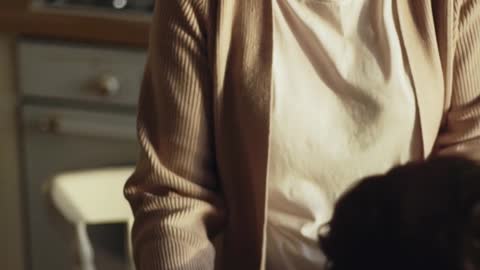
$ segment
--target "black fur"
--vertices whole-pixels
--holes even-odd
[[[393,169],[385,175],[370,177],[362,181],[338,200],[326,235],[320,237],[320,245],[329,260],[328,270],[357,270],[362,269],[377,270],[461,270],[480,269],[480,166],[473,162],[462,158],[449,157],[432,159],[425,162],[413,163]]]

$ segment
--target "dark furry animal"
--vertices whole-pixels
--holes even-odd
[[[413,163],[392,169],[386,175],[370,177],[362,181],[338,200],[326,235],[320,237],[320,245],[329,260],[328,269],[333,270],[460,270],[469,270],[480,269],[480,166],[472,161],[455,157],[431,159],[425,162]]]

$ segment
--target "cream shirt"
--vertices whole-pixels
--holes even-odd
[[[331,216],[334,203],[338,196],[359,179],[369,175],[381,173],[396,165],[422,157],[420,132],[414,92],[407,63],[404,56],[391,0],[272,0],[274,12],[273,101],[268,178],[267,270],[322,269],[325,261],[317,243],[319,229]]]

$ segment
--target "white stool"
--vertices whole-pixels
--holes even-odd
[[[55,177],[52,182],[51,191],[53,202],[56,207],[66,219],[74,224],[76,230],[81,270],[95,270],[93,246],[92,248],[87,232],[87,225],[123,222],[127,223],[127,252],[130,265],[133,270],[130,235],[133,222],[133,217],[128,203],[123,196],[123,187],[127,179],[133,172],[133,167],[123,168],[107,168],[103,169],[63,173]]]

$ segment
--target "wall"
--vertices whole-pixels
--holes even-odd
[[[0,220],[0,269],[17,270],[23,270],[23,243],[22,232],[23,228],[22,215],[20,200],[20,185],[18,165],[17,128],[16,106],[17,102],[14,79],[15,70],[14,47],[14,37],[0,34],[0,211],[1,215]]]

